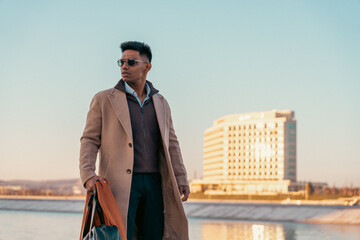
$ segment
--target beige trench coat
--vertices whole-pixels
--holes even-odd
[[[127,226],[127,217],[132,177],[133,161],[134,156],[133,149],[133,141],[131,123],[126,96],[126,93],[114,88],[99,92],[95,95],[91,103],[87,117],[85,129],[81,138],[80,159],[80,175],[83,185],[89,179],[95,175],[95,165],[98,151],[99,153],[99,176],[106,177],[110,182],[110,186],[120,211],[126,230]],[[163,239],[188,239],[188,224],[178,189],[177,185],[188,185],[187,177],[176,135],[173,126],[169,105],[163,96],[159,94],[154,94],[152,98],[159,126],[162,139],[162,148],[159,153],[160,162],[159,166],[162,177],[162,188],[165,214],[164,215],[164,232]]]

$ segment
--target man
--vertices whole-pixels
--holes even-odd
[[[97,93],[92,100],[88,114],[85,128],[81,138],[80,161],[80,176],[85,187],[89,192],[93,192],[95,188],[95,182],[107,178],[121,213],[127,232],[127,239],[188,239],[188,225],[181,200],[186,201],[190,193],[187,177],[176,135],[173,126],[169,105],[163,96],[153,87],[152,83],[146,80],[147,74],[151,68],[152,53],[149,46],[141,42],[130,41],[121,44],[122,57],[118,61],[121,71],[122,78],[113,88]],[[98,151],[100,156],[99,167],[99,176],[95,172],[95,164]]]

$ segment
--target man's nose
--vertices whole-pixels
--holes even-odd
[[[127,61],[125,62],[124,63],[121,67],[123,69],[128,69],[129,66]]]

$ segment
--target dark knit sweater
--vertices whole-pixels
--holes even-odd
[[[152,99],[153,95],[158,93],[158,90],[154,88],[151,82],[147,81],[151,90],[150,98],[146,100],[142,108],[134,96],[126,92],[123,80],[120,80],[115,87],[117,89],[126,93],[127,101],[129,109],[131,121],[134,151],[134,158],[133,173],[155,173],[159,172],[158,160],[158,152],[161,142],[161,137],[157,119],[155,110]]]

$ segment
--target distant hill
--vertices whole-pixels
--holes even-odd
[[[60,180],[45,180],[41,181],[27,180],[12,180],[10,181],[0,180],[0,195],[7,195],[5,194],[12,195],[67,195],[65,196],[74,195],[85,194],[86,191],[82,185],[80,179],[64,179]]]
[[[77,186],[82,186],[80,179],[64,179],[62,180],[44,180],[40,181],[28,180],[9,180],[11,181],[0,180],[0,184],[4,186],[20,186],[30,188],[58,188]]]

